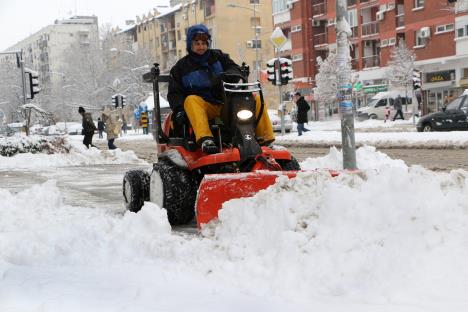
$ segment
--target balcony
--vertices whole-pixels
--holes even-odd
[[[400,14],[395,16],[396,20],[396,28],[400,28],[405,27],[405,17],[404,13],[402,14]]]
[[[314,45],[315,47],[328,44],[328,37],[326,31],[325,33],[315,34],[314,37]]]
[[[370,56],[363,56],[362,58],[363,64],[363,68],[367,68],[376,67],[380,66],[380,60],[379,55],[374,55]]]
[[[362,30],[362,34],[363,38],[365,36],[375,35],[378,34],[379,30],[379,26],[377,21],[373,21],[371,22],[365,23],[361,25]]]
[[[318,0],[317,3],[313,4],[313,8],[312,15],[314,16],[325,15],[327,12],[327,2],[325,1],[320,2],[322,3],[318,3]]]

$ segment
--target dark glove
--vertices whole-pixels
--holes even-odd
[[[178,111],[180,112],[176,112],[173,119],[176,124],[180,126],[184,124],[185,124],[186,120],[186,115],[185,111]]]

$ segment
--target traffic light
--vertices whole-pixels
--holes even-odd
[[[292,65],[292,61],[290,59],[284,58],[280,58],[280,69],[279,67],[281,85],[287,85],[290,79],[291,81],[293,77]]]
[[[413,72],[413,88],[414,90],[421,89],[421,72],[418,70],[414,69]]]
[[[112,96],[112,103],[113,103],[115,108],[118,108],[120,104],[120,98],[119,94],[116,94]]]
[[[121,94],[116,94],[112,96],[112,102],[115,108],[121,107],[123,108],[126,104],[126,96],[125,96]]]
[[[39,77],[38,72],[31,70],[27,69],[29,70],[25,73],[29,75],[30,93],[30,99],[33,99],[35,94],[38,94],[41,90],[41,88],[39,86]]]
[[[266,63],[267,65],[267,69],[268,81],[271,81],[273,85],[276,85],[277,83],[277,78],[276,69],[279,62],[278,63],[278,59],[275,58],[270,60]]]

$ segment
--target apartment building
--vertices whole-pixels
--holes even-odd
[[[468,39],[468,17],[465,10],[454,11],[445,1],[411,0],[348,0],[348,22],[351,26],[352,34],[350,39],[353,76],[363,83],[364,96],[369,96],[387,89],[387,83],[385,71],[389,61],[392,49],[402,39],[409,49],[413,49],[416,55],[415,67],[422,71],[424,96],[430,111],[438,110],[443,104],[444,99],[458,95],[468,82]],[[292,56],[295,88],[309,93],[314,86],[314,78],[318,70],[316,61],[317,57],[325,58],[331,50],[336,49],[336,35],[335,30],[336,14],[335,1],[325,0],[273,0],[273,25],[281,27],[291,40],[291,49],[282,53]]]
[[[66,59],[71,47],[75,48],[93,49],[99,47],[98,17],[94,16],[75,16],[70,18],[61,20],[57,20],[51,25],[47,26],[7,49],[13,51],[18,50],[22,50],[26,66],[31,67],[38,72],[43,85],[49,85],[53,88],[63,85],[63,75],[60,74],[66,66]]]
[[[262,69],[266,61],[272,58],[274,54],[273,46],[268,42],[272,31],[272,21],[271,0],[193,0],[191,1],[171,1],[172,8],[161,13],[149,13],[137,18],[136,35],[138,48],[150,51],[155,60],[160,64],[163,71],[167,71],[180,58],[186,55],[186,30],[192,25],[199,23],[207,25],[212,36],[212,47],[222,50],[230,55],[239,64],[245,62],[251,69],[255,77],[254,68]]]

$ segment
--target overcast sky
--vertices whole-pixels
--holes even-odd
[[[2,30],[0,38],[0,51],[2,51],[41,29],[41,28],[54,23],[54,20],[69,17],[75,15],[97,15],[99,24],[110,23],[114,25],[122,25],[126,19],[135,19],[135,15],[142,15],[158,5],[166,5],[170,2],[167,0],[56,0],[0,0],[0,26]]]

